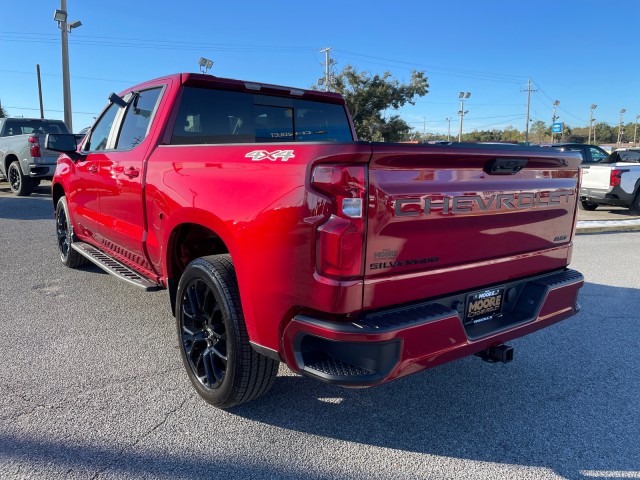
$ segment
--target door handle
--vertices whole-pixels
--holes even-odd
[[[125,175],[130,178],[135,178],[139,176],[140,172],[140,170],[132,166],[131,167],[123,172],[124,174]]]
[[[94,174],[98,172],[98,166],[94,164],[92,164],[86,169],[92,174]]]

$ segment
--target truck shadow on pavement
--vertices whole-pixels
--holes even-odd
[[[279,376],[271,393],[260,401],[233,409],[234,414],[294,431],[381,447],[486,462],[548,468],[569,479],[604,478],[613,472],[625,479],[625,471],[635,478],[640,477],[640,443],[637,438],[640,407],[637,374],[640,369],[637,341],[640,330],[636,315],[640,290],[631,288],[620,288],[587,283],[581,293],[582,312],[574,318],[513,342],[516,357],[511,364],[488,364],[475,357],[467,358],[372,389],[347,390],[294,376]],[[609,313],[605,319],[597,311]]]
[[[6,182],[0,182],[0,218],[15,220],[32,220],[53,219],[54,212],[51,197],[51,192],[49,184],[38,186],[29,197],[17,197],[12,194],[8,185]]]

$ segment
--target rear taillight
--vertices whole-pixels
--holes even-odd
[[[614,187],[616,186],[620,186],[621,182],[621,175],[622,177],[623,170],[622,170],[615,169],[611,171],[610,176],[610,186]]]
[[[331,202],[331,214],[328,220],[317,228],[317,271],[323,275],[335,277],[357,276],[362,274],[364,241],[366,178],[367,170],[365,165],[344,165],[328,164],[315,167],[313,171],[311,184],[315,189],[329,197]]]
[[[27,141],[31,144],[30,149],[30,153],[31,157],[40,157],[41,155],[39,140],[38,136],[30,136]]]

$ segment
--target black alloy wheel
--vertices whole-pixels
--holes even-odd
[[[194,259],[187,267],[181,276],[177,290],[175,311],[177,331],[182,360],[190,380],[197,393],[207,402],[219,408],[230,408],[257,398],[268,391],[277,375],[279,361],[259,354],[250,344],[241,303],[234,265],[229,254],[223,254]]]
[[[7,174],[7,178],[11,191],[18,196],[29,196],[33,189],[33,185],[31,181],[31,178],[23,175],[21,169],[19,162],[17,160],[12,162],[9,166]]]
[[[56,211],[56,230],[59,254],[63,263],[68,256],[71,245],[71,232],[69,228],[66,212],[66,209],[62,208],[58,208]]]
[[[55,218],[57,242],[60,260],[66,267],[75,268],[88,264],[88,260],[72,248],[71,246],[74,241],[74,236],[69,214],[66,197],[62,196],[58,201],[56,205]]]
[[[190,369],[202,386],[208,389],[214,389],[220,387],[225,377],[227,369],[227,335],[220,305],[216,299],[212,288],[202,280],[196,279],[185,288],[181,320],[181,334],[182,347],[188,360]]]

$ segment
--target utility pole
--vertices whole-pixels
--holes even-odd
[[[636,139],[637,135],[638,123],[638,119],[640,119],[640,115],[637,115],[636,118],[635,126],[634,131],[634,141],[633,139],[634,146],[637,146]]]
[[[460,117],[459,130],[459,134],[458,141],[461,142],[463,122],[463,117],[469,112],[464,110],[464,101],[470,97],[471,93],[469,92],[459,92],[459,98],[461,102],[461,104],[460,111],[458,112]]]
[[[447,139],[448,143],[450,141],[451,131],[451,117],[449,117],[445,119],[448,123],[448,130]]]
[[[594,121],[593,116],[593,111],[597,108],[597,104],[592,104],[590,108],[590,119],[589,128],[588,143],[591,143],[591,137],[593,121]],[[594,144],[595,142],[595,132],[594,134]]]
[[[39,97],[40,111],[41,119],[44,119],[43,101],[42,92],[41,82],[40,65],[38,64],[36,65],[37,69],[37,73],[38,89]]]
[[[554,144],[553,143],[553,139],[554,135],[553,130],[553,125],[559,117],[557,115],[556,117],[556,112],[557,108],[560,103],[557,99],[553,103],[552,125],[551,130],[551,139],[550,143]]]
[[[596,144],[597,142],[596,140],[597,124],[595,117],[593,120],[594,121],[593,134],[593,143]]]
[[[330,67],[331,63],[330,56],[331,47],[328,47],[320,50],[321,53],[325,53],[325,61],[324,63],[325,67],[324,88],[326,92],[330,91]]]
[[[620,110],[619,130],[618,135],[617,146],[621,146],[622,137],[623,131],[623,123],[622,125],[623,120],[622,118],[624,113],[627,111],[624,108]]]
[[[527,89],[525,90],[520,90],[523,91],[527,91],[527,105],[526,122],[525,139],[525,143],[528,144],[529,142],[529,128],[530,106],[530,100],[531,92],[536,92],[539,90],[532,90],[532,84],[531,79],[528,80]]]

